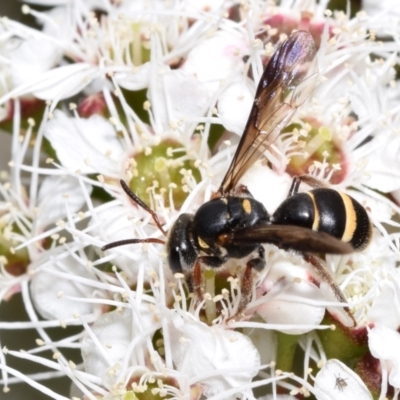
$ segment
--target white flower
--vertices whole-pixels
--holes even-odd
[[[368,338],[369,340],[369,347],[372,355],[381,361],[382,375],[382,378],[385,385],[388,378],[388,383],[396,389],[400,389],[400,367],[399,363],[400,357],[400,334],[395,330],[390,329],[384,326],[378,325],[369,330]]]
[[[387,25],[361,12],[354,19],[342,12],[325,11],[327,2],[281,0],[280,5],[261,3],[235,5],[229,2],[95,2],[91,0],[31,0],[33,4],[56,6],[49,11],[38,12],[25,6],[23,11],[33,14],[42,25],[40,32],[13,21],[1,20],[2,75],[0,94],[5,128],[11,117],[13,138],[9,181],[0,186],[0,245],[6,244],[7,255],[1,254],[0,300],[20,290],[30,319],[27,325],[16,322],[14,328],[35,327],[39,346],[23,354],[4,348],[9,357],[19,357],[50,367],[50,373],[27,376],[11,368],[2,355],[0,366],[5,386],[22,379],[56,400],[62,398],[36,380],[65,375],[72,380],[76,398],[126,399],[142,394],[171,398],[247,398],[284,399],[313,394],[317,399],[350,398],[371,399],[370,391],[387,392],[387,382],[398,389],[399,272],[399,207],[385,194],[399,191],[398,89],[396,72],[399,32],[395,13],[390,15],[389,2],[382,2],[380,14]],[[252,271],[250,302],[241,310],[243,273],[247,260],[230,259],[220,268],[196,275],[192,297],[185,286],[195,268],[173,277],[167,261],[169,249],[158,242],[167,240],[180,213],[193,213],[218,190],[242,134],[265,63],[293,29],[308,29],[315,38],[320,76],[311,98],[297,112],[291,123],[241,180],[272,215],[287,196],[294,175],[309,174],[356,198],[366,209],[376,229],[370,245],[363,252],[347,255],[321,255],[349,304],[337,300],[331,288],[299,254],[264,244],[266,265],[263,271]],[[377,388],[365,379],[368,389],[354,371],[374,355],[382,366],[382,388]],[[81,326],[82,331],[59,342],[52,342],[46,328],[58,326]],[[24,252],[24,271],[15,277],[6,266],[14,251]],[[81,350],[83,363],[66,360],[62,353],[63,346]],[[139,241],[128,246],[101,252],[106,243],[123,239]],[[157,214],[149,211],[118,185],[120,178]],[[198,251],[201,243],[188,227],[187,238]],[[353,330],[344,309],[348,305],[358,328]],[[54,361],[44,359],[40,352],[52,350]],[[311,366],[321,368],[312,386]],[[294,360],[304,369],[292,375]],[[157,239],[157,243],[139,242],[144,238]],[[300,191],[311,189],[302,183]],[[389,224],[396,232],[387,233]]]
[[[218,327],[210,327],[205,324],[195,320],[190,315],[178,314],[173,311],[161,314],[161,310],[149,304],[143,304],[135,311],[127,310],[110,312],[100,317],[88,333],[82,345],[86,373],[102,377],[104,386],[112,391],[118,386],[118,382],[127,383],[135,390],[147,391],[152,380],[161,379],[167,383],[169,378],[174,380],[175,389],[182,396],[188,396],[198,385],[205,396],[210,396],[249,383],[259,369],[259,354],[246,336]],[[159,355],[162,350],[153,348],[146,339],[161,329],[159,342],[163,343],[162,352],[166,354],[167,366]],[[167,363],[170,356],[175,370]],[[169,321],[166,327],[162,321],[165,317]],[[243,358],[242,354],[246,354],[246,362]]]
[[[67,116],[62,112],[56,111],[53,118],[48,122],[45,135],[54,148],[61,163],[68,170],[72,172],[77,172],[85,174],[94,173],[101,174],[105,176],[117,177],[123,170],[124,160],[123,156],[125,152],[121,143],[117,137],[115,128],[111,123],[101,116],[94,115],[87,119]],[[74,143],[73,148],[69,143]]]
[[[66,214],[75,215],[80,210],[84,203],[82,189],[73,177],[50,176],[44,179],[39,189],[34,183],[36,178],[32,177],[32,183],[29,201],[24,188],[20,186],[20,165],[15,164],[15,171],[12,175],[12,186],[8,183],[1,185],[1,193],[5,201],[0,202],[0,218],[2,255],[1,264],[4,275],[0,281],[0,285],[2,292],[2,298],[10,295],[19,290],[19,285],[29,277],[28,270],[30,263],[35,262],[45,254],[45,241],[50,239],[51,234],[53,240],[60,240],[65,241],[58,232],[62,232],[62,227],[55,227],[55,223],[60,221]]]
[[[320,324],[325,314],[325,307],[322,305],[324,296],[322,290],[311,281],[312,272],[298,256],[277,252],[271,249],[271,254],[267,253],[267,258],[269,261],[268,272],[262,278],[257,289],[258,294],[256,303],[259,304],[256,311],[264,320],[270,324],[275,324],[280,326],[277,330],[290,334],[301,334],[309,331]],[[287,331],[283,326],[287,325]],[[252,303],[248,306],[251,307]]]
[[[116,241],[133,238],[139,238],[156,237],[160,239],[165,239],[157,228],[152,225],[140,221],[142,217],[148,220],[148,216],[146,212],[137,210],[130,204],[126,204],[129,199],[123,198],[125,206],[115,205],[102,210],[97,210],[90,224],[97,227],[90,233],[97,236],[96,233],[104,239],[103,244]],[[160,260],[160,252],[163,248],[159,245],[145,244],[133,244],[133,245],[121,247],[112,253],[106,255],[106,260],[111,262],[125,272],[127,281],[131,284],[135,284],[140,270],[145,266],[147,271],[157,270]],[[161,258],[164,262],[163,266],[165,271],[165,275],[167,279],[172,279],[172,274],[165,262],[165,255],[161,254]],[[132,220],[132,213],[135,213],[135,218]]]
[[[379,33],[383,33],[385,35],[390,35],[396,27],[400,13],[398,9],[398,5],[395,0],[385,0],[378,2],[371,0],[362,0],[362,8],[371,18],[374,28],[378,30]]]
[[[60,48],[52,42],[41,39],[29,39],[25,41],[22,41],[18,47],[14,50],[10,56],[10,70],[12,82],[14,87],[18,87],[51,69],[60,61],[62,54],[62,49]]]
[[[104,386],[111,388],[118,381],[128,381],[136,376],[139,380],[143,369],[147,368],[154,369],[151,365],[152,364],[151,357],[157,357],[157,361],[153,359],[153,363],[159,363],[163,364],[162,360],[158,357],[156,352],[150,353],[146,345],[146,338],[153,335],[156,330],[160,328],[159,324],[155,323],[149,305],[141,307],[134,315],[130,310],[111,311],[101,316],[90,329],[83,341],[82,346],[82,354],[84,362],[85,370],[88,373],[102,378]]]
[[[394,300],[397,298],[399,273],[396,264],[397,258],[396,254],[389,249],[387,240],[376,233],[373,241],[367,249],[363,252],[352,256],[352,265],[346,265],[343,261],[339,261],[333,257],[330,258],[329,262],[338,279],[338,283],[342,285],[344,292],[349,300],[353,305],[353,313],[360,326],[378,323],[393,328],[397,328],[399,324],[399,314],[398,303]],[[390,293],[392,295],[389,300]]]
[[[175,70],[169,71],[167,68],[165,71],[159,70],[149,86],[149,98],[152,109],[154,121],[153,124],[154,131],[160,135],[171,130],[174,135],[174,131],[178,131],[181,137],[185,138],[190,131],[190,124],[197,124],[199,117],[203,116],[209,106],[209,99],[205,88],[203,84],[183,70]],[[196,97],[196,103],[192,100]]]
[[[337,360],[333,359],[328,361],[318,373],[315,379],[316,396],[318,400],[331,400],[349,399],[372,400],[373,398],[371,394],[359,376],[344,364]]]
[[[195,382],[205,386],[203,394],[207,397],[222,393],[226,390],[250,383],[252,379],[258,372],[260,365],[260,360],[258,352],[247,337],[238,332],[227,330],[219,326],[210,327],[201,322],[177,316],[172,319],[170,331],[172,358],[178,370],[185,374]],[[251,395],[246,391],[243,395]]]
[[[243,39],[243,32],[228,32],[220,31],[215,33],[212,37],[204,41],[197,46],[189,53],[183,66],[183,70],[188,72],[197,77],[200,81],[204,83],[211,93],[214,93],[222,81],[232,74],[232,71],[239,71],[244,67],[244,63],[242,57],[248,53],[248,46]],[[219,58],[214,59],[212,63],[206,61],[207,57],[211,53]]]
[[[224,89],[219,97],[218,104],[218,115],[223,125],[227,130],[235,133],[241,135],[244,130],[254,99],[255,89],[253,81],[246,77],[242,77],[240,80],[233,82]]]
[[[32,299],[36,309],[43,318],[63,320],[71,319],[77,315],[84,316],[92,313],[96,314],[96,307],[88,302],[79,300],[91,298],[95,291],[95,288],[89,285],[84,281],[97,281],[96,274],[89,266],[77,262],[76,258],[66,254],[60,249],[56,249],[43,254],[45,255],[29,265],[29,271],[32,275],[30,288]],[[96,296],[106,297],[105,294],[98,291]],[[97,306],[97,314],[101,315],[101,307]],[[74,278],[79,276],[80,280]]]

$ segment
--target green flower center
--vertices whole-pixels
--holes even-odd
[[[287,167],[287,172],[293,176],[297,176],[307,174],[317,165],[326,164],[329,170],[333,169],[334,171],[330,180],[333,184],[341,182],[344,176],[346,171],[341,168],[345,165],[345,157],[339,145],[332,140],[332,132],[327,126],[313,126],[308,132],[307,136],[299,136],[299,142],[303,155],[295,155],[290,157],[290,161]],[[292,124],[284,131],[290,131],[298,126]]]
[[[3,225],[4,221],[0,221],[0,249],[1,261],[5,266],[6,271],[10,274],[14,276],[19,276],[25,273],[30,262],[28,252],[26,248],[19,250],[14,250],[14,248],[20,243],[12,238],[13,236],[17,236],[21,234],[21,232],[16,224],[9,224]]]
[[[132,191],[136,193],[140,198],[153,208],[157,208],[159,198],[162,197],[165,206],[180,208],[185,200],[190,190],[196,183],[200,181],[201,176],[197,167],[195,167],[195,161],[189,157],[182,145],[172,140],[165,140],[153,147],[149,147],[135,155],[132,165],[133,178],[130,180],[129,185]]]

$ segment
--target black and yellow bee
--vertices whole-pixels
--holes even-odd
[[[356,200],[346,194],[327,187],[319,181],[309,176],[295,177],[287,198],[271,216],[262,204],[254,198],[245,185],[238,183],[245,173],[275,141],[297,109],[309,96],[313,90],[317,79],[316,52],[314,41],[308,32],[298,31],[289,36],[275,52],[264,71],[257,89],[253,106],[243,134],[228,170],[219,188],[212,196],[211,200],[202,205],[194,214],[184,213],[179,216],[167,234],[166,246],[169,266],[174,273],[184,273],[189,287],[200,299],[203,295],[202,268],[220,268],[231,258],[239,259],[255,254],[247,263],[241,281],[241,304],[239,312],[243,310],[250,300],[253,282],[252,271],[264,269],[265,261],[263,243],[273,244],[283,249],[299,251],[303,256],[331,286],[339,300],[345,301],[344,296],[333,280],[323,261],[313,255],[313,253],[333,254],[346,254],[361,250],[367,246],[371,237],[372,227],[366,211]],[[151,213],[159,229],[165,233],[154,211],[150,209],[121,181],[124,190],[135,202]],[[103,250],[126,244],[147,242],[166,243],[158,238],[132,239],[111,243],[103,247]],[[314,188],[307,193],[298,193],[300,182],[304,182]]]

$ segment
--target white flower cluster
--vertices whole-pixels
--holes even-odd
[[[365,2],[364,9],[351,18],[349,12],[327,10],[327,1],[269,1],[31,0],[31,4],[49,7],[43,12],[24,4],[22,11],[35,17],[41,27],[40,31],[3,17],[0,22],[0,127],[12,134],[9,169],[0,173],[0,299],[1,303],[20,293],[30,322],[0,322],[0,329],[12,329],[19,335],[25,328],[35,328],[37,347],[21,352],[3,346],[0,356],[1,383],[6,393],[17,382],[25,382],[54,399],[283,399],[314,395],[318,399],[364,399],[397,397],[400,389],[400,273],[397,267],[400,251],[400,103],[399,68],[400,14],[394,1]],[[121,178],[155,212],[164,230],[169,231],[180,213],[194,213],[219,187],[245,127],[262,71],[276,49],[294,30],[309,30],[318,49],[319,78],[315,91],[267,151],[241,180],[271,214],[286,197],[294,175],[309,174],[356,198],[367,210],[374,228],[372,241],[364,251],[348,255],[325,255],[324,261],[349,303],[339,302],[327,284],[299,254],[265,244],[266,268],[252,276],[252,299],[239,315],[245,260],[230,259],[223,268],[202,271],[205,294],[203,300],[188,292],[187,276],[173,273],[168,264],[164,236],[149,212],[131,201],[119,184]],[[46,368],[46,372],[27,375],[9,365],[10,358],[25,359]],[[72,382],[68,397],[45,386],[48,379],[65,376]],[[105,244],[120,240],[154,238],[108,251],[100,251]],[[76,328],[59,341],[51,338],[49,327]],[[78,349],[80,356],[72,360],[63,354],[69,349]],[[358,326],[353,327],[345,309],[347,306]]]

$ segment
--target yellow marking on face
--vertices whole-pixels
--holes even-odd
[[[199,236],[198,239],[198,243],[201,248],[205,249],[209,248],[209,247]]]
[[[252,210],[251,204],[249,200],[248,199],[244,199],[242,202],[242,206],[245,212],[245,213],[250,214]]]
[[[355,231],[357,226],[357,218],[355,210],[352,201],[350,197],[344,193],[338,192],[342,198],[343,201],[345,206],[346,214],[346,223],[344,232],[342,236],[342,240],[346,242],[350,242],[353,237]]]
[[[318,231],[320,223],[320,216],[318,208],[317,208],[314,196],[312,192],[307,192],[307,193],[310,197],[312,201],[314,210],[314,219],[313,224],[311,229],[317,231]]]

